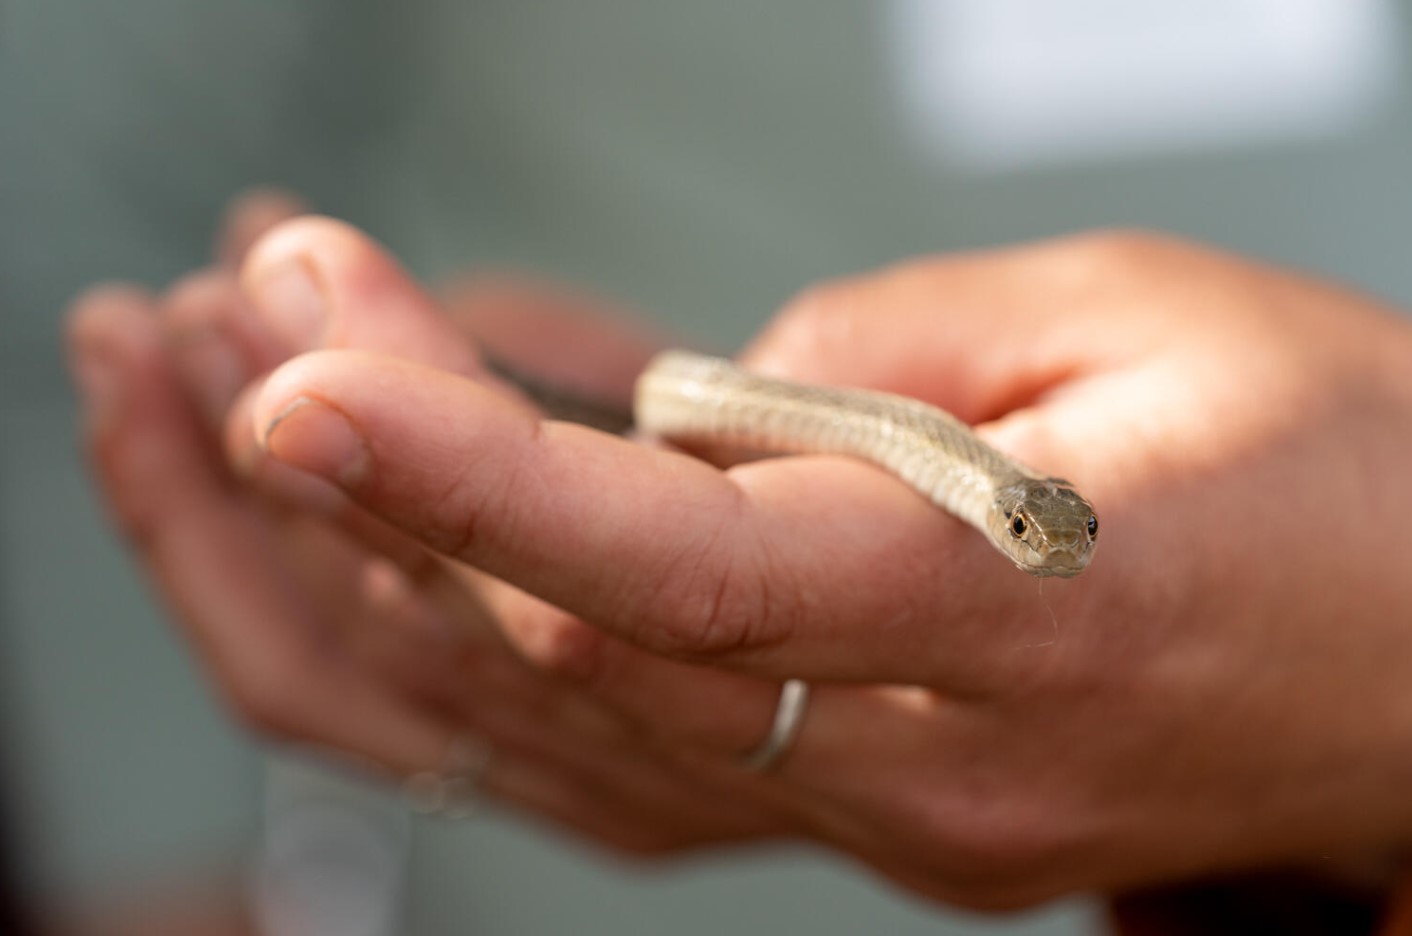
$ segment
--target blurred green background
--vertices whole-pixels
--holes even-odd
[[[1405,307],[1412,304],[1412,96],[1400,58],[1409,45],[1408,3],[1370,4],[1395,14],[1363,105],[1329,125],[1153,143],[1054,158],[1026,150],[994,165],[928,143],[909,98],[906,56],[928,56],[916,4],[801,0],[714,3],[304,0],[125,0],[0,1],[0,670],[5,770],[28,886],[62,908],[215,876],[255,890],[288,803],[315,803],[342,819],[308,833],[351,846],[308,873],[320,900],[356,907],[383,892],[371,885],[350,897],[348,881],[380,881],[400,922],[380,923],[372,910],[335,933],[482,933],[949,932],[1092,933],[1101,923],[1084,901],[1013,919],[981,921],[918,904],[830,857],[800,852],[715,856],[654,872],[627,869],[508,817],[449,827],[407,822],[394,801],[269,753],[231,724],[105,525],[76,452],[73,403],[61,368],[58,332],[64,303],[89,282],[120,277],[156,287],[207,261],[214,221],[227,198],[250,184],[279,184],[368,229],[429,278],[471,266],[539,271],[613,296],[710,346],[735,347],[801,286],[910,255],[1028,239],[1094,226],[1152,226],[1348,280]],[[1219,34],[1222,4],[1200,4]],[[1104,3],[1088,0],[1075,8],[1102,15]]]

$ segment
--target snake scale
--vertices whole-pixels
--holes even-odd
[[[840,454],[862,459],[891,473],[938,506],[979,530],[993,546],[1022,570],[1036,576],[1073,577],[1087,568],[1097,542],[1098,522],[1092,506],[1066,481],[1036,472],[987,444],[957,417],[922,401],[878,391],[802,384],[751,373],[722,358],[676,350],[660,353],[650,361],[636,382],[633,412],[630,416],[574,394],[561,392],[496,361],[491,369],[515,383],[553,415],[617,432],[635,425],[640,432],[682,445],[732,448],[771,453]]]

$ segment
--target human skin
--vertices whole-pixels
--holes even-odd
[[[670,851],[722,840],[802,835],[845,852],[931,898],[977,907],[1014,907],[1081,890],[1113,891],[1225,870],[1394,854],[1412,839],[1412,581],[1402,574],[1412,543],[1404,468],[1412,459],[1412,333],[1376,303],[1327,284],[1147,234],[1097,234],[1002,251],[918,260],[806,291],[742,355],[748,366],[800,379],[888,389],[943,405],[1022,461],[1071,480],[1095,506],[1102,525],[1093,565],[1074,581],[1039,583],[1011,567],[979,536],[879,470],[842,458],[793,456],[721,469],[679,453],[545,420],[481,371],[472,344],[377,246],[337,222],[305,218],[279,226],[248,251],[239,282],[218,272],[180,286],[163,302],[110,288],[82,300],[73,323],[75,357],[90,389],[98,469],[117,511],[237,710],[263,730],[348,751],[402,774],[431,768],[458,733],[489,739],[497,754],[484,783],[492,795],[627,851]],[[217,322],[244,378],[291,358],[233,402],[225,424],[228,470],[190,404],[200,400],[213,422],[238,380],[214,388],[169,340],[194,320]],[[776,773],[749,777],[732,763],[762,737],[783,678],[808,678],[816,689],[798,742]],[[576,304],[556,294],[500,287],[462,307],[520,307],[540,335]],[[595,339],[616,363],[600,384],[611,391],[645,354],[645,343],[604,325]],[[143,437],[176,453],[159,465],[141,455]]]

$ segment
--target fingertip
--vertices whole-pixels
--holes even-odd
[[[263,441],[264,450],[280,462],[345,488],[357,488],[368,474],[371,458],[367,442],[346,414],[318,399],[301,396],[294,400],[267,424]]]
[[[326,366],[340,356],[337,352],[323,352],[315,351],[295,357],[281,365],[265,377],[258,387],[252,388],[246,405],[250,420],[248,426],[258,445],[264,448],[268,434],[280,417],[299,399],[318,395],[321,388],[319,378]]]
[[[68,363],[85,409],[85,422],[91,434],[102,435],[112,428],[127,392],[128,374],[160,349],[160,331],[155,314],[155,299],[149,291],[126,283],[107,283],[90,288],[74,300],[69,309],[65,325]]]
[[[452,325],[435,302],[381,245],[349,224],[329,218],[309,216],[281,224],[255,245],[242,271],[241,282],[261,317],[297,352],[323,347],[369,348],[460,374],[481,376],[482,372],[473,346]]]
[[[329,327],[330,311],[327,284],[316,260],[316,248],[329,249],[318,240],[319,219],[301,218],[281,225],[260,241],[244,264],[240,278],[241,285],[265,324],[287,348],[295,352],[311,350],[323,345]]]
[[[151,330],[156,300],[151,291],[133,284],[121,282],[111,282],[96,285],[86,290],[71,302],[66,319],[66,331],[71,342],[80,345],[90,342],[121,339],[126,329],[130,328],[140,334]]]
[[[262,384],[256,383],[247,387],[236,397],[229,410],[223,429],[223,441],[227,462],[233,474],[262,494],[281,504],[326,517],[337,517],[342,515],[349,499],[330,482],[280,462],[268,454],[261,438],[255,434],[253,412]]]
[[[267,232],[281,222],[308,212],[307,202],[290,192],[279,188],[259,186],[240,192],[228,203],[217,237],[216,256],[221,264],[231,270],[238,269],[253,245]]]
[[[228,272],[212,269],[189,275],[172,287],[162,301],[161,319],[176,371],[187,391],[198,404],[209,427],[214,428],[220,425],[232,400],[249,378],[253,369],[238,334],[242,331],[239,320],[240,298],[232,276]]]
[[[249,289],[281,264],[295,260],[313,264],[320,260],[352,265],[382,255],[382,250],[364,234],[352,225],[334,218],[320,215],[304,215],[285,220],[273,226],[253,244],[240,268],[240,281]]]
[[[161,317],[169,333],[179,335],[226,324],[231,314],[231,306],[239,298],[238,285],[230,271],[208,268],[188,274],[175,282],[167,291],[161,302]]]
[[[346,378],[362,381],[376,378],[366,366],[355,375],[349,375],[341,359],[349,352],[302,355],[271,374],[255,398],[251,422],[262,456],[344,488],[357,487],[370,468],[371,455],[364,431],[339,404],[340,393],[346,389]]]

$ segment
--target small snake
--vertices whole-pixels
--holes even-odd
[[[918,400],[876,391],[808,385],[754,375],[721,358],[669,350],[654,357],[637,380],[633,414],[550,385],[500,361],[486,360],[492,371],[516,385],[553,416],[619,433],[635,427],[643,433],[686,446],[723,447],[773,453],[843,454],[866,460],[892,473],[934,503],[974,527],[1019,568],[1033,575],[1071,577],[1086,569],[1096,544],[1099,523],[1090,504],[1066,481],[1041,475],[988,445],[955,416]]]
[[[889,471],[946,511],[980,530],[996,548],[1021,569],[1036,576],[1075,576],[1087,567],[1095,547],[1099,524],[1091,506],[1068,482],[1039,474],[986,444],[969,427],[947,412],[914,399],[876,391],[806,385],[752,374],[724,359],[679,351],[667,351],[653,358],[636,382],[634,414],[639,431],[686,445],[724,446],[779,453],[843,454],[860,458]]]

